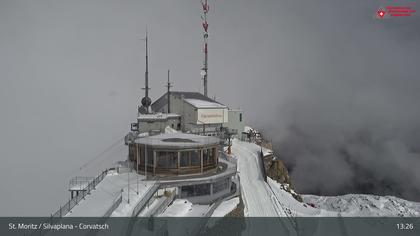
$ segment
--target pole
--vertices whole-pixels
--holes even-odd
[[[170,70],[168,70],[168,72],[167,77],[168,75],[167,82],[167,86],[166,84],[167,90],[167,113],[170,113],[170,89],[172,86],[170,82]]]
[[[129,195],[130,189],[130,177],[131,167],[131,163],[129,160],[128,164],[129,170],[127,175],[128,177],[128,189],[127,194],[128,204],[130,204],[130,193]]]
[[[203,23],[202,23],[204,31],[204,61],[203,76],[204,90],[204,94],[207,98],[208,95],[207,93],[207,89],[208,67],[208,46],[207,42],[208,36],[208,31],[207,14],[209,10],[209,6],[206,0],[205,0],[201,2],[203,10],[203,18],[202,16]]]
[[[146,29],[146,37],[145,41],[146,47],[146,63],[145,80],[145,97],[148,97],[148,89],[149,91],[148,82],[148,34]]]
[[[136,170],[137,174],[136,172],[137,182],[137,196],[139,193],[139,179],[138,175],[139,177],[138,170],[139,160],[139,156],[138,145],[136,145],[137,160],[136,165]]]
[[[147,115],[150,111],[149,108],[151,104],[151,100],[148,95],[149,90],[148,75],[149,75],[148,68],[148,34],[146,29],[146,36],[145,40],[146,48],[146,62],[145,79],[145,87],[143,88],[145,91],[145,96],[141,101],[142,106],[146,109],[146,110]]]
[[[145,179],[147,179],[147,158],[148,158],[147,154],[148,154],[147,150],[147,146],[145,143],[145,170],[144,171],[145,175]]]

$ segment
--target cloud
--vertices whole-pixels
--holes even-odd
[[[417,141],[420,137],[420,111],[418,107],[420,83],[419,74],[420,49],[418,16],[408,19],[389,19],[385,21],[376,21],[367,17],[365,13],[374,8],[359,3],[357,12],[350,6],[352,17],[330,21],[331,14],[322,15],[320,9],[315,5],[309,7],[311,13],[300,22],[294,25],[295,29],[285,29],[285,41],[298,35],[303,36],[294,40],[303,46],[288,55],[296,55],[299,70],[286,70],[278,76],[293,78],[294,82],[289,79],[280,78],[278,83],[280,95],[282,81],[296,84],[286,94],[273,102],[273,109],[263,111],[266,117],[257,119],[265,121],[260,127],[272,140],[279,157],[285,160],[290,169],[297,188],[300,192],[332,195],[348,193],[368,193],[397,195],[412,200],[420,201],[420,145]],[[321,11],[337,12],[339,8],[338,4],[331,3]]]

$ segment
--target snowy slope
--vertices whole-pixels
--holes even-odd
[[[312,203],[317,207],[324,210],[332,212],[340,213],[341,216],[393,216],[416,217],[420,216],[420,203],[412,202],[392,196],[382,196],[359,194],[347,194],[349,195],[337,196],[325,196],[303,195],[304,202]]]
[[[277,198],[283,205],[288,214],[293,217],[300,216],[316,216],[321,214],[321,210],[317,208],[311,207],[310,205],[297,201],[290,193],[285,190],[285,185],[278,183],[270,178],[268,178],[268,183]]]
[[[286,214],[279,212],[272,198],[273,194],[270,190],[268,185],[264,181],[258,163],[258,146],[252,143],[242,142],[238,140],[233,140],[232,150],[238,161],[238,170],[240,179],[242,195],[245,207],[244,216],[283,216]]]
[[[240,201],[239,202],[239,197],[235,197],[235,198],[230,199],[223,202],[215,209],[212,215],[212,217],[222,217],[228,214],[236,208]]]
[[[352,194],[341,196],[325,196],[303,195],[303,203],[296,200],[290,193],[286,191],[286,185],[278,183],[268,177],[268,184],[263,181],[258,164],[259,152],[261,149],[257,144],[234,140],[232,148],[234,154],[238,160],[238,169],[241,180],[242,193],[245,206],[245,216],[273,216],[277,212],[282,211],[283,215],[293,217],[300,216],[304,217],[315,216],[390,216],[420,216],[420,203],[407,201],[393,196],[381,196],[357,194]],[[262,151],[268,152],[266,149]]]

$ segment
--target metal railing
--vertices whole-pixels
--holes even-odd
[[[90,182],[95,178],[93,177],[84,177],[79,176],[72,178],[69,182],[69,190],[83,190],[89,183]]]
[[[135,208],[133,209],[132,214],[133,217],[137,216],[140,212],[145,206],[146,204],[158,189],[160,185],[160,183],[156,182],[142,198],[137,204]]]
[[[151,213],[151,216],[156,216],[160,214],[167,208],[170,203],[172,203],[175,198],[176,194],[176,189],[169,191],[170,194],[171,195],[167,197],[155,211]]]
[[[118,197],[115,199],[114,200],[112,205],[104,215],[103,217],[109,217],[112,213],[122,202],[122,193],[120,193]]]
[[[222,160],[226,161],[232,164],[233,165],[228,165],[227,170],[226,168],[226,173],[236,173],[237,171],[237,159],[226,156],[228,155],[222,151],[219,152],[219,153]]]
[[[78,204],[81,200],[85,198],[85,196],[91,192],[91,190],[95,189],[96,186],[104,179],[108,172],[108,168],[100,174],[95,178],[88,183],[86,187],[79,191],[79,194],[74,197],[68,201],[65,205],[61,206],[60,207],[55,213],[51,214],[51,217],[60,217],[64,216],[69,212],[70,212],[73,207]]]

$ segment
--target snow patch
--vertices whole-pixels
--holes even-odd
[[[229,200],[225,201],[224,201],[215,209],[212,215],[212,217],[222,217],[234,210],[239,203],[239,197],[236,197]]]

